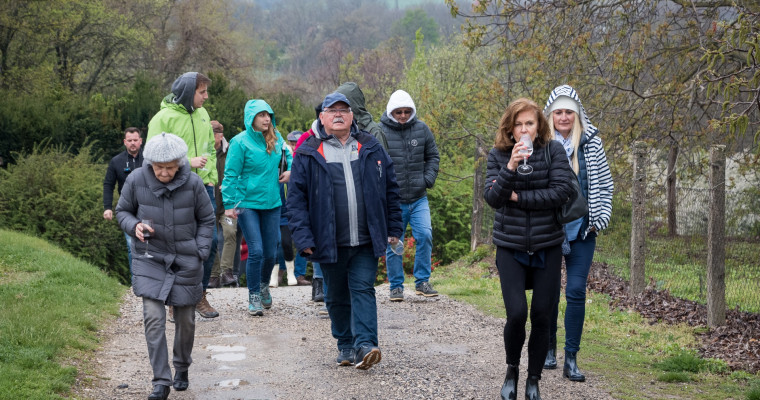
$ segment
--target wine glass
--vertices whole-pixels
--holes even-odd
[[[207,143],[203,146],[203,150],[202,157],[206,158],[207,161],[210,156],[215,150],[214,146],[214,142],[210,142],[208,143]],[[210,171],[210,169],[206,168],[205,164],[204,167],[200,168],[200,170],[205,171]]]
[[[403,242],[400,238],[395,245],[391,244],[390,245],[391,238],[389,237],[388,239],[391,249],[393,253],[400,256],[403,255],[404,251],[404,244]]]
[[[533,167],[527,164],[527,158],[532,154],[533,150],[533,144],[531,140],[530,135],[525,134],[521,136],[520,141],[527,147],[525,147],[519,151],[519,154],[525,155],[525,157],[522,164],[518,166],[517,171],[519,174],[526,175],[533,173]]]
[[[141,257],[146,258],[153,258],[153,256],[148,253],[148,246],[149,240],[152,236],[152,234],[149,230],[145,229],[146,226],[152,228],[153,228],[153,220],[151,219],[142,219],[141,222],[143,226],[143,237],[145,240],[146,245],[145,252]]]

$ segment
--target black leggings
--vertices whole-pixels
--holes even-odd
[[[540,377],[548,348],[550,319],[552,315],[552,307],[559,295],[561,276],[561,245],[543,249],[545,253],[545,268],[526,267],[514,260],[512,251],[501,247],[497,247],[496,260],[496,265],[499,272],[502,294],[507,316],[504,332],[504,341],[507,364],[516,366],[520,364],[520,357],[526,334],[525,330],[528,313],[527,299],[524,291],[532,285],[533,293],[530,311],[531,331],[528,346],[528,374]]]

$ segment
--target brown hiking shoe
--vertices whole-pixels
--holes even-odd
[[[228,286],[237,283],[237,281],[233,274],[231,269],[227,269],[222,273],[220,277],[222,286]]]
[[[208,302],[206,296],[207,292],[204,290],[202,298],[196,306],[196,310],[202,317],[207,318],[214,318],[219,316],[219,314]]]
[[[208,288],[218,288],[221,286],[220,281],[220,277],[210,277],[208,285]]]
[[[296,277],[297,285],[300,286],[309,286],[311,285],[311,281],[307,280],[304,275],[300,275]]]

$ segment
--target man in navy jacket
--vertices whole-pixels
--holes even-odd
[[[378,141],[369,133],[359,130],[354,122],[348,99],[342,94],[335,92],[326,96],[313,136],[308,138],[297,150],[297,155],[293,160],[287,203],[289,226],[299,254],[321,265],[327,289],[325,299],[339,353],[336,363],[341,366],[356,365],[356,369],[367,369],[382,360],[377,337],[377,312],[374,285],[377,273],[378,258],[384,256],[387,243],[396,244],[402,234],[402,224],[399,194],[391,159]]]

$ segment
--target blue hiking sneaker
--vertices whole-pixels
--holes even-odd
[[[347,349],[340,349],[339,354],[336,360],[338,366],[349,366],[354,365],[355,357],[355,350],[351,348]]]
[[[272,298],[268,284],[262,283],[261,284],[261,303],[264,309],[270,309],[272,306],[273,301]]]
[[[263,309],[261,299],[261,295],[258,293],[249,294],[249,300],[248,311],[249,315],[258,316],[263,316]]]
[[[372,346],[362,346],[356,351],[355,364],[356,369],[366,370],[370,368],[381,361],[381,353],[379,348]]]

